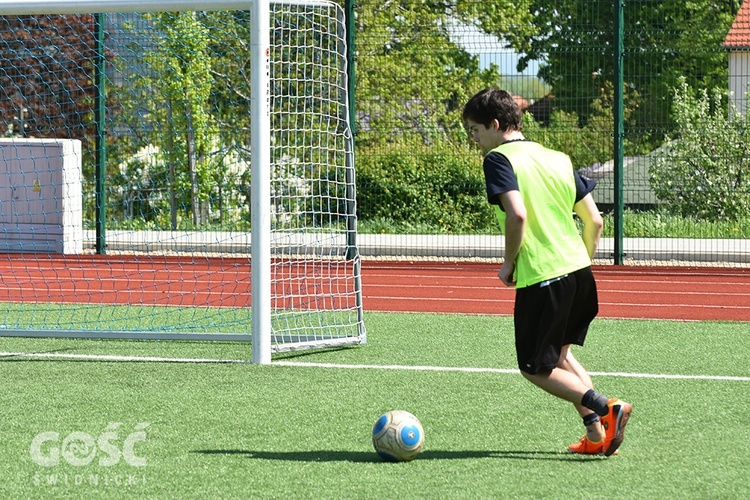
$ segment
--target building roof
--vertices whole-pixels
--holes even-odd
[[[517,95],[512,94],[511,96],[517,104],[522,112],[529,108],[529,101],[522,97]]]
[[[729,49],[740,48],[750,48],[750,0],[744,0],[724,41],[724,47]]]

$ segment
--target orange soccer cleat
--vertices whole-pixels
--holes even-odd
[[[579,454],[596,455],[605,456],[605,449],[606,437],[596,443],[588,440],[587,436],[583,436],[578,442],[569,446],[568,449],[570,452]],[[620,454],[615,450],[614,455]]]
[[[624,430],[632,412],[632,405],[615,398],[612,398],[606,403],[609,408],[609,413],[601,419],[605,432],[604,445],[604,455],[609,456],[615,453],[623,442],[624,436]]]
[[[569,446],[568,451],[579,454],[600,455],[604,454],[605,449],[606,437],[597,442],[590,441],[587,436],[583,436],[578,442]]]

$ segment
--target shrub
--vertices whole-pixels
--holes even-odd
[[[723,104],[724,92],[715,88],[710,98],[704,89],[696,97],[692,95],[684,77],[675,90],[673,113],[678,128],[675,137],[666,141],[663,149],[664,153],[651,163],[650,178],[653,189],[670,213],[709,221],[736,220],[746,216],[750,211],[750,121],[733,110],[728,114]]]
[[[361,148],[357,150],[357,177],[358,217],[362,222],[373,221],[391,221],[396,227],[430,227],[441,233],[459,233],[485,231],[494,223],[494,215],[487,202],[486,198],[481,156],[476,149],[466,144],[457,145],[441,142],[427,146],[421,139],[405,139],[375,148]]]

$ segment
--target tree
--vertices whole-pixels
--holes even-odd
[[[208,198],[208,194],[199,187],[208,185],[211,174],[209,155],[212,139],[215,134],[213,122],[208,106],[212,83],[210,72],[211,65],[207,48],[210,33],[193,12],[162,13],[157,16],[157,27],[164,31],[163,44],[151,60],[164,85],[164,102],[168,117],[163,123],[163,133],[168,134],[171,145],[168,151],[170,167],[180,167],[171,172],[170,178],[174,192],[189,192],[193,223],[197,227],[201,223],[200,202]]]
[[[68,15],[64,16],[0,16],[0,57],[3,61],[3,69],[0,73],[0,133],[39,137],[84,139],[92,133],[92,107],[96,89],[93,82],[93,64],[96,52],[94,29],[95,18],[91,15]]]
[[[728,69],[727,54],[721,45],[740,5],[740,1],[697,0],[689,1],[667,0],[659,1],[627,2],[624,7],[625,43],[624,64],[625,84],[643,97],[644,103],[632,117],[628,127],[631,133],[653,143],[660,142],[664,131],[671,128],[669,91],[676,86],[679,77],[686,77],[691,88],[698,90],[726,86]],[[577,114],[584,125],[592,111],[591,104],[598,96],[602,78],[612,82],[614,77],[614,3],[585,0],[561,0],[554,2],[533,0],[530,9],[534,16],[532,37],[520,30],[493,32],[508,40],[511,47],[524,54],[519,63],[522,69],[532,60],[543,61],[538,76],[551,85],[558,107]],[[632,138],[635,146],[642,139]],[[587,74],[600,78],[584,78]]]
[[[421,2],[368,0],[357,5],[357,120],[358,142],[362,145],[391,141],[407,131],[412,131],[422,136],[428,143],[448,136],[465,141],[466,135],[459,116],[467,99],[477,91],[496,83],[499,78],[496,68],[480,71],[478,58],[470,54],[453,40],[451,31],[457,23],[473,26],[488,32],[501,33],[516,25],[518,19],[522,20],[522,33],[530,34],[532,18],[524,7],[531,1],[510,2],[506,1],[477,3],[452,0]]]
[[[114,173],[120,186],[132,186],[133,196],[144,208],[138,215],[148,220],[162,219],[162,212],[168,212],[172,229],[177,228],[180,209],[188,208],[194,228],[200,226],[205,220],[216,167],[211,156],[218,135],[216,122],[211,113],[211,92],[213,81],[210,71],[209,31],[198,12],[144,14],[141,25],[124,25],[130,32],[136,51],[143,56],[135,69],[128,60],[117,61],[121,71],[128,66],[129,72],[123,72],[122,86],[114,90],[120,95],[122,109],[115,118],[115,129],[127,130],[126,134],[119,134],[112,155],[120,160],[119,171]],[[127,208],[126,217],[130,217],[132,208]],[[128,206],[127,197],[123,203]]]

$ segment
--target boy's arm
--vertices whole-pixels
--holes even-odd
[[[504,262],[498,276],[506,286],[514,286],[516,282],[514,278],[515,262],[522,245],[523,237],[525,232],[527,212],[520,193],[518,190],[513,190],[500,194],[500,201],[506,213],[505,230],[505,251]]]
[[[574,210],[578,216],[582,221],[584,225],[582,237],[590,258],[593,259],[595,253],[602,233],[603,225],[603,220],[591,193],[590,193],[574,205]]]

